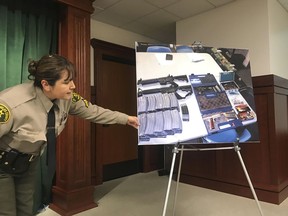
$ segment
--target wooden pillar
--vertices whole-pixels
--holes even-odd
[[[57,142],[57,156],[56,183],[52,190],[53,193],[52,202],[49,207],[61,215],[71,215],[97,206],[94,202],[93,193],[95,189],[91,183],[91,157],[90,122],[78,118],[69,116],[66,128],[58,138]],[[90,16],[93,11],[92,0],[56,0],[59,4],[59,54],[65,56],[75,64],[76,72],[74,79],[76,86],[76,91],[83,97],[89,100],[91,95],[90,90]]]

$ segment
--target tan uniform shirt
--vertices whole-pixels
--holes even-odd
[[[25,153],[35,154],[38,155],[46,142],[46,135],[47,115],[53,104],[43,93],[41,89],[37,87],[34,87],[32,82],[15,86],[0,92],[0,149],[5,150],[13,148]],[[71,100],[64,100],[60,99],[53,102],[57,105],[55,109],[56,125],[56,134],[59,135],[64,128],[69,114],[72,115],[76,115],[95,123],[108,124],[126,124],[128,119],[128,115],[116,111],[112,111],[92,104],[74,92]]]

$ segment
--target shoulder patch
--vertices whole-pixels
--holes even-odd
[[[77,93],[73,92],[72,98],[72,102],[75,103],[82,99],[82,97]]]
[[[6,105],[0,104],[0,124],[3,123],[7,123],[10,117],[10,113],[9,109],[5,106]]]
[[[72,103],[75,103],[81,100],[82,100],[82,101],[87,109],[89,106],[89,102],[77,93],[73,92],[72,99]]]

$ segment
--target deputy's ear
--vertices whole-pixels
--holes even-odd
[[[45,91],[49,91],[50,90],[50,86],[48,82],[46,80],[42,80],[41,83],[42,86]]]

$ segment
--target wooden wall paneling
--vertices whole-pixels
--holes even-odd
[[[150,172],[154,170],[159,170],[163,168],[164,166],[164,160],[165,160],[163,152],[164,152],[164,146],[162,145],[147,145],[143,146],[139,146],[139,162],[140,170],[143,172]],[[172,151],[168,153],[171,153],[172,155]],[[169,169],[168,172],[170,169],[169,167]]]
[[[193,173],[193,175],[194,175],[205,178],[210,178],[215,176],[216,174],[216,152],[212,151],[198,152],[188,151],[183,153],[183,157],[181,173],[185,175],[189,175],[189,173]]]
[[[269,153],[268,138],[268,120],[262,117],[267,115],[268,111],[268,100],[267,95],[255,95],[256,111],[258,115],[258,123],[264,127],[259,128],[262,142],[260,143],[244,143],[240,144],[241,151],[240,152],[242,156],[251,179],[256,186],[258,182],[259,183],[264,182],[269,185],[270,181],[270,167],[269,163],[270,159]],[[223,182],[227,179],[235,184],[238,184],[248,186],[248,184],[241,165],[238,156],[232,151],[219,151],[218,154],[219,158],[219,162],[218,166],[221,171],[221,173],[218,172],[219,177]],[[253,155],[253,157],[250,156]]]
[[[74,117],[69,117],[67,125],[65,129],[59,137],[57,141],[57,157],[56,182],[52,190],[53,193],[52,202],[49,207],[61,215],[71,215],[97,206],[94,202],[94,188],[91,183],[90,127],[90,123],[81,119]],[[63,0],[59,3],[59,54],[65,56],[75,64],[76,69],[76,73],[74,77],[74,81],[76,85],[76,90],[80,95],[89,100],[90,98],[90,20],[90,14],[93,10],[92,1],[88,0],[81,1]],[[82,5],[85,8],[81,9]]]
[[[288,152],[288,146],[287,133],[288,129],[287,122],[288,124],[287,109],[287,93],[285,94],[279,93],[275,95],[275,102],[278,106],[275,107],[275,120],[278,124],[275,124],[276,138],[279,145],[279,146],[276,150],[276,154],[278,155],[277,159],[275,159],[277,163],[276,168],[277,166],[278,174],[277,182],[278,186],[282,182],[286,180],[287,180],[288,172],[287,166],[288,162],[288,158],[286,153]]]
[[[260,200],[272,203],[279,204],[288,197],[288,168],[287,170],[288,159],[288,80],[274,75],[263,75],[265,76],[253,77],[254,96],[258,121],[260,143],[250,143],[240,144],[242,157],[258,197]],[[234,194],[243,196],[253,198],[252,193],[249,187],[239,160],[234,152],[224,151],[204,155],[201,151],[198,156],[197,154],[184,155],[183,163],[181,173],[181,181],[187,183]]]

